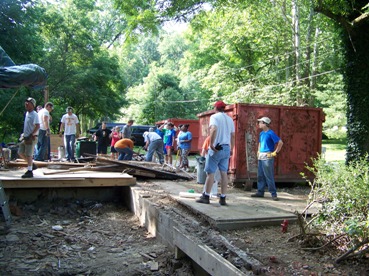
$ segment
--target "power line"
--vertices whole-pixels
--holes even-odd
[[[303,78],[299,80],[294,80],[283,83],[276,84],[272,85],[265,86],[261,88],[254,88],[250,89],[254,92],[255,91],[261,91],[267,88],[267,89],[280,86],[284,86],[290,84],[290,85],[294,83],[299,82],[304,80],[309,79],[316,77],[323,76],[321,75],[326,75],[337,71],[341,69],[342,68],[337,68],[332,70],[331,70],[320,73]]]
[[[256,66],[257,64],[261,64],[263,65],[267,63],[269,61],[274,60],[278,58],[284,58],[289,56],[290,55],[295,53],[294,49],[293,51],[287,52],[270,58],[265,60],[256,62]],[[304,47],[300,48],[300,50],[303,50],[309,47],[310,47],[315,44],[319,44],[331,39],[328,38],[317,42],[312,42],[311,44],[307,45]],[[255,66],[255,64],[252,64],[248,65],[238,68],[239,71],[244,70],[250,67]]]
[[[276,87],[290,85],[294,83],[308,79],[325,75],[341,70],[341,68],[337,68],[332,70],[331,70],[320,73],[303,78],[299,80],[294,80],[282,83],[271,85],[265,86],[260,88],[256,88],[256,87],[249,90],[252,92],[263,91],[261,90],[270,89]],[[162,101],[160,102],[167,103],[186,103],[199,102],[208,101],[208,99],[200,99],[196,100],[189,100],[169,101]]]

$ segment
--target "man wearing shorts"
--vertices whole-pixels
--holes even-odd
[[[233,149],[235,141],[235,127],[232,118],[224,113],[226,105],[223,101],[217,101],[214,105],[215,114],[211,115],[209,124],[210,132],[210,145],[208,151],[208,157],[205,164],[205,172],[208,174],[205,182],[205,191],[197,202],[206,204],[210,204],[210,194],[214,181],[214,175],[218,167],[221,175],[220,187],[221,185],[221,193],[219,201],[219,205],[226,205],[226,194],[228,182],[228,178],[227,174],[230,156],[233,154]]]
[[[26,173],[21,178],[33,178],[33,170],[37,168],[33,163],[33,158],[32,158],[34,151],[35,146],[38,140],[38,133],[40,126],[38,114],[35,110],[36,102],[34,98],[29,97],[25,102],[25,108],[27,111],[25,117],[24,124],[23,133],[21,138],[22,140],[20,144],[18,153],[20,157],[27,161],[27,169]]]

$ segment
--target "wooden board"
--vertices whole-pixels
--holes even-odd
[[[192,178],[186,175],[175,173],[177,172],[171,172],[161,169],[162,165],[159,164],[160,168],[157,168],[158,164],[152,162],[134,161],[123,161],[113,160],[101,157],[97,157],[97,162],[101,162],[100,166],[104,164],[118,164],[124,171],[127,170],[131,174],[135,175],[136,170],[138,176],[144,176],[144,174],[148,174],[152,178],[156,178],[172,180],[181,179],[187,180],[191,180]]]
[[[54,175],[44,175],[41,169],[34,171],[34,178],[22,179],[21,176],[25,171],[14,171],[0,172],[0,179],[2,182],[4,188],[55,188],[78,187],[101,187],[124,186],[132,186],[136,184],[136,178],[130,175],[124,173],[102,172],[81,171]]]

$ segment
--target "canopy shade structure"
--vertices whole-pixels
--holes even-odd
[[[16,65],[6,53],[0,45],[0,89],[4,89],[17,88],[23,86],[25,86],[37,89],[38,88],[42,88],[46,86],[47,75],[45,69],[35,64]]]

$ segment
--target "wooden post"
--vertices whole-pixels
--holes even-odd
[[[46,86],[45,87],[43,91],[44,91],[44,106],[49,100],[49,86],[48,85]]]

